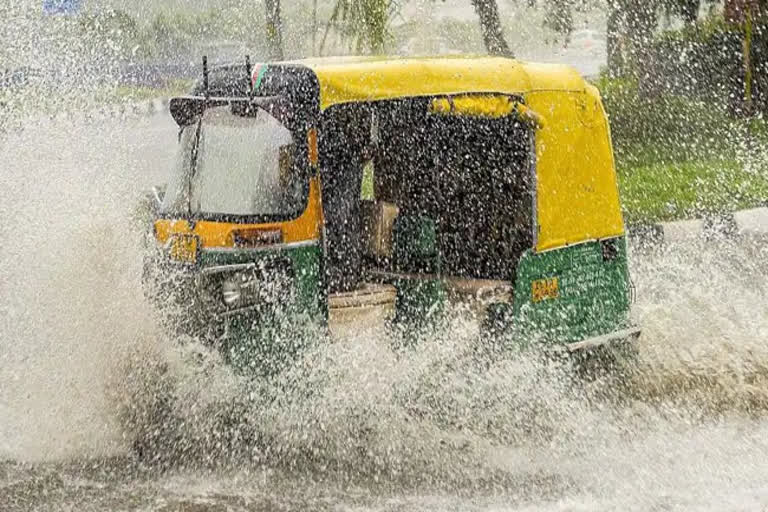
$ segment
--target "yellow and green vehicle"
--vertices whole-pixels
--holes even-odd
[[[147,288],[176,327],[214,344],[235,365],[258,372],[265,352],[295,351],[303,329],[334,327],[334,321],[378,325],[365,315],[375,310],[401,331],[420,332],[434,327],[457,304],[465,304],[485,329],[483,344],[499,339],[521,346],[541,346],[571,352],[632,341],[640,334],[630,321],[631,290],[625,233],[607,119],[597,90],[568,67],[493,57],[444,57],[415,59],[345,58],[220,67],[210,70],[189,96],[172,99],[169,109],[180,128],[178,162],[167,186],[155,194],[152,245],[144,265]]]

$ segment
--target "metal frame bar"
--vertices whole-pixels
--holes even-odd
[[[633,327],[631,328],[625,329],[602,335],[586,339],[582,341],[568,344],[566,346],[567,350],[571,353],[581,350],[592,348],[616,342],[626,342],[630,343],[636,341],[639,337],[641,333],[641,329],[638,327]]]

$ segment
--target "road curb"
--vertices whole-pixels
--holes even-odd
[[[768,234],[768,207],[763,206],[754,208],[705,216],[701,218],[661,223],[628,225],[627,230],[631,242],[635,247],[646,248],[651,248],[688,241],[694,238],[716,238],[723,237],[727,238],[747,234]]]

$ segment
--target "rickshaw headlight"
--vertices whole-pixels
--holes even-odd
[[[232,309],[249,306],[258,302],[260,296],[259,283],[258,277],[250,270],[245,272],[237,272],[222,281],[220,286],[221,294],[221,299],[227,308]]]
[[[281,300],[289,286],[291,270],[288,260],[279,260],[275,259],[264,264],[251,264],[227,265],[205,269],[197,277],[196,285],[199,291],[198,296],[203,307],[209,312],[215,314],[226,314]]]
[[[242,289],[240,283],[241,280],[239,275],[237,275],[223,281],[221,286],[222,300],[227,307],[236,307],[239,303],[242,297]]]

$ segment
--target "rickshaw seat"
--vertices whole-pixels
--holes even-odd
[[[362,201],[361,205],[363,248],[365,255],[378,260],[392,257],[394,241],[394,231],[395,221],[399,213],[398,205],[383,201]]]

